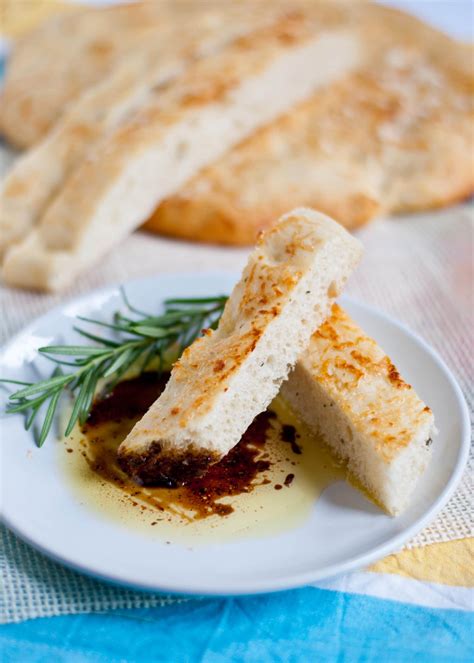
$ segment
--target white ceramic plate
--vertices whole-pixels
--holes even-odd
[[[434,443],[434,457],[408,511],[396,519],[386,516],[349,485],[339,481],[326,489],[303,522],[275,535],[237,539],[227,543],[167,544],[158,537],[145,536],[88,508],[71,489],[58,463],[57,443],[51,435],[42,449],[36,449],[30,434],[24,431],[21,416],[2,417],[2,507],[4,521],[17,535],[48,556],[75,569],[109,581],[143,589],[198,594],[242,594],[285,589],[314,582],[364,566],[398,548],[431,520],[451,496],[460,478],[467,458],[469,423],[467,409],[459,387],[443,362],[424,342],[398,323],[366,306],[344,298],[343,305],[359,324],[382,345],[407,379],[434,411],[439,432]],[[0,375],[25,381],[50,369],[50,365],[36,353],[38,347],[55,342],[78,342],[72,327],[76,314],[107,318],[120,304],[119,289],[112,287],[65,304],[37,320],[10,342],[0,355]],[[237,277],[232,274],[210,274],[165,275],[131,282],[126,286],[127,294],[136,305],[148,310],[157,309],[164,297],[229,293]]]

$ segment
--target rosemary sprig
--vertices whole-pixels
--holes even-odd
[[[91,408],[99,382],[105,382],[104,391],[112,389],[128,371],[134,368],[139,373],[146,371],[154,360],[158,360],[158,371],[163,370],[166,358],[173,354],[176,359],[200,334],[203,328],[216,326],[223,310],[227,296],[201,298],[169,299],[164,302],[164,312],[160,315],[153,315],[133,307],[122,288],[121,293],[128,314],[116,310],[110,323],[83,317],[78,320],[105,328],[111,333],[112,337],[103,336],[81,327],[73,327],[78,334],[97,345],[55,345],[39,348],[41,355],[54,362],[56,366],[50,378],[35,383],[4,379],[0,382],[22,386],[10,395],[6,413],[23,413],[25,417],[25,429],[29,430],[35,422],[40,411],[45,411],[41,427],[34,429],[37,446],[41,447],[49,434],[54,421],[61,395],[67,390],[76,398],[64,434],[69,435],[77,422],[84,424]],[[66,374],[61,367],[72,367]]]

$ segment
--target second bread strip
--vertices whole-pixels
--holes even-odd
[[[332,219],[308,209],[297,209],[282,218],[260,239],[250,257],[241,279],[232,292],[216,332],[210,330],[187,349],[174,367],[166,389],[119,447],[119,460],[123,468],[137,481],[143,484],[178,484],[204,472],[209,465],[219,460],[235,446],[256,415],[266,409],[309,341],[312,331],[325,320],[335,297],[339,294],[361,255],[361,244]]]
[[[346,465],[351,474],[388,513],[396,516],[408,506],[412,494],[431,457],[431,443],[435,433],[433,413],[418,396],[412,386],[405,382],[388,356],[342,309],[334,304],[331,314],[312,336],[310,343],[288,379],[282,386],[281,395],[312,431],[322,436],[325,442]]]

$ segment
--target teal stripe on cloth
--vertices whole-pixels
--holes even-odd
[[[472,614],[453,610],[428,609],[369,597],[309,588],[268,595],[228,599],[207,599],[159,608],[38,619],[4,626],[0,632],[0,646],[3,663],[23,662],[108,663],[135,661],[145,663],[149,661],[183,663],[198,661],[205,663],[252,663],[337,661],[341,663],[359,661],[393,662],[444,661],[451,663],[474,660]]]

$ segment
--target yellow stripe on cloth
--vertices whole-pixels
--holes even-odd
[[[7,37],[18,37],[33,28],[44,19],[60,10],[64,10],[65,6],[63,0],[0,0],[0,35]]]
[[[391,555],[368,568],[370,572],[398,574],[410,578],[454,586],[474,587],[474,538],[468,538],[449,542],[433,544],[418,548],[404,550],[397,554]]]

